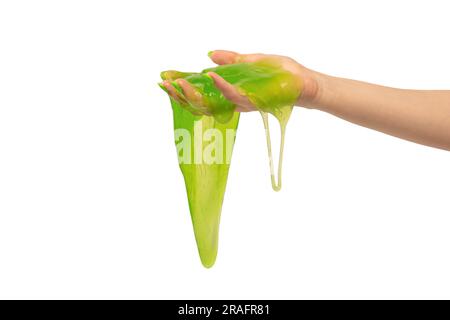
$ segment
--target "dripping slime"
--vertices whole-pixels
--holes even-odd
[[[275,60],[268,58],[259,61],[224,65],[194,73],[182,72],[170,70],[161,73],[161,79],[170,81],[177,93],[177,99],[170,97],[173,114],[175,137],[180,168],[184,178],[193,228],[201,261],[204,266],[208,268],[214,265],[217,254],[220,218],[234,143],[240,115],[233,103],[226,99],[215,86],[214,81],[206,74],[213,71],[234,86],[240,94],[245,95],[261,114],[265,130],[272,188],[276,191],[281,190],[283,155],[286,127],[295,103],[301,94],[303,86],[301,80],[290,72],[281,68]],[[268,118],[269,113],[279,121],[281,137],[277,175],[274,170]],[[195,90],[195,99],[188,99],[176,80],[181,78],[190,83]],[[161,85],[162,90],[167,90]]]

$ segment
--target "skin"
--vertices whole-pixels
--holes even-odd
[[[221,65],[243,62],[254,62],[269,57],[278,60],[282,67],[300,78],[303,83],[303,92],[295,105],[327,112],[350,122],[413,142],[450,151],[450,90],[412,90],[387,87],[354,80],[335,77],[317,72],[303,66],[291,58],[282,56],[261,54],[240,54],[232,51],[216,50],[208,54],[214,63]],[[213,72],[207,74],[214,80],[215,84],[225,97],[237,105],[237,111],[243,112],[256,111],[255,107],[248,98],[238,92],[235,87]],[[176,80],[187,99],[195,99],[199,97],[193,88],[185,79]],[[168,80],[162,83],[173,99],[180,99],[176,91]]]

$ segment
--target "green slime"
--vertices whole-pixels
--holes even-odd
[[[302,91],[303,85],[300,79],[288,71],[281,68],[276,61],[269,58],[257,62],[232,64],[206,69],[199,73],[189,73],[170,70],[161,73],[161,79],[169,80],[177,91],[181,100],[170,99],[173,111],[174,129],[185,129],[190,135],[191,141],[195,142],[199,134],[201,138],[210,129],[220,130],[222,137],[227,137],[227,130],[237,130],[239,119],[239,112],[235,111],[236,105],[226,99],[216,87],[213,80],[208,76],[206,72],[214,72],[236,87],[239,93],[246,96],[261,114],[266,132],[266,139],[268,150],[272,186],[275,191],[279,191],[281,187],[281,177],[285,130],[294,105]],[[187,163],[181,161],[179,163],[185,182],[193,227],[199,253],[203,265],[208,268],[214,265],[217,254],[220,217],[230,164],[228,160],[220,163],[196,163],[192,161]],[[268,113],[273,114],[280,124],[281,136],[277,180],[274,173],[268,119]],[[179,85],[173,80],[182,78],[192,84],[200,98],[194,102],[186,99]],[[234,142],[234,135],[231,146],[226,144],[219,145],[230,160]],[[195,159],[195,147],[190,150],[189,159]],[[177,151],[180,160],[180,150]]]

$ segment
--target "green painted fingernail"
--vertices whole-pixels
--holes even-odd
[[[158,83],[158,86],[167,93],[168,93],[167,89],[166,88],[162,83]]]
[[[213,79],[208,73],[204,73],[204,76],[209,79],[213,81]]]

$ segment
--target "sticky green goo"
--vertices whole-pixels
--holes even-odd
[[[176,91],[176,97],[170,97],[174,119],[175,139],[180,167],[185,181],[190,211],[200,258],[205,267],[210,267],[214,264],[217,254],[219,227],[221,211],[239,117],[239,113],[235,111],[236,105],[226,99],[215,86],[213,81],[206,73],[215,72],[237,88],[239,93],[246,96],[261,114],[266,132],[272,186],[275,191],[280,190],[283,152],[286,127],[294,105],[302,91],[302,84],[300,79],[282,68],[274,60],[267,59],[257,62],[225,65],[203,70],[199,73],[188,73],[176,71],[168,71],[160,73],[163,80],[169,80]],[[280,123],[281,137],[277,179],[274,174],[268,119],[268,113],[272,114]],[[192,85],[195,91],[195,96],[188,99],[175,79],[183,78]]]

